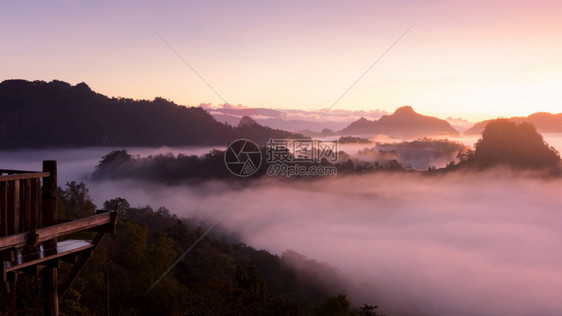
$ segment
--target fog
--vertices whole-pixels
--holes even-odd
[[[69,181],[82,181],[86,182],[87,177],[90,175],[103,156],[114,150],[123,149],[122,147],[89,147],[91,148],[39,149],[0,151],[0,168],[5,169],[14,169],[36,171],[42,171],[42,160],[56,160],[58,168],[58,181],[60,186]],[[134,147],[128,147],[127,149],[130,154],[134,156],[145,156],[163,153],[198,155],[204,155],[214,148],[224,150],[224,148],[203,146],[195,147],[162,147],[156,148]]]
[[[358,303],[366,302],[379,304],[382,311],[391,314],[409,312],[436,315],[521,315],[528,314],[555,315],[562,309],[562,303],[558,298],[562,290],[562,217],[560,213],[562,181],[499,173],[491,174],[430,177],[393,174],[349,177],[319,182],[298,182],[284,183],[267,179],[253,184],[244,197],[220,223],[227,229],[239,233],[247,244],[279,254],[290,248],[309,257],[335,266],[352,282],[351,299]],[[197,187],[167,187],[116,182],[91,185],[93,195],[100,200],[120,194],[136,205],[164,205],[180,215],[216,219],[246,191],[239,189],[231,189],[223,183],[204,183]],[[363,238],[376,253],[364,245]]]
[[[561,179],[548,180],[525,174],[513,174],[506,170],[497,170],[491,173],[455,174],[431,177],[401,173],[350,176],[312,181],[281,181],[267,177],[242,188],[215,181],[203,182],[195,186],[169,186],[127,181],[93,182],[83,178],[111,148],[98,148],[85,150],[4,152],[0,156],[0,165],[4,168],[40,170],[42,159],[59,159],[60,185],[69,180],[85,181],[96,204],[100,207],[105,200],[119,196],[128,199],[132,206],[165,206],[178,215],[214,221],[244,195],[220,223],[223,228],[239,234],[243,241],[256,248],[263,248],[280,255],[288,248],[312,258],[335,266],[350,283],[345,292],[355,304],[377,304],[382,312],[391,315],[402,314],[453,315],[558,315],[562,309],[562,252]],[[159,149],[138,149],[128,149],[131,153],[144,155],[170,151],[187,153],[206,152],[207,148]]]

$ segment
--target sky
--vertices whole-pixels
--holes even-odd
[[[202,103],[221,104],[225,102],[252,107],[316,110],[320,109],[379,110],[391,112],[402,105],[411,105],[419,113],[441,117],[462,117],[473,121],[500,116],[527,115],[539,111],[562,112],[562,3],[558,1],[428,1],[241,1],[204,1],[159,2],[143,1],[0,1],[0,79],[61,80],[74,84],[85,81],[93,90],[110,96],[149,99],[159,96],[183,105],[196,106]],[[183,62],[182,58],[208,82],[212,90]],[[376,60],[413,25],[411,29],[375,64]]]

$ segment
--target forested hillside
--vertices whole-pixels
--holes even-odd
[[[287,251],[280,257],[263,250],[257,250],[239,241],[237,237],[217,227],[197,244],[164,278],[151,289],[151,285],[166,271],[179,256],[203,234],[205,224],[173,215],[165,208],[131,207],[125,199],[117,198],[104,203],[104,209],[113,209],[118,201],[121,208],[117,234],[104,240],[61,302],[61,315],[316,315],[376,315],[376,308],[368,305],[354,308],[343,294],[346,290],[346,283],[335,269],[325,264],[307,258],[293,251]],[[66,183],[65,189],[59,189],[59,218],[74,218],[92,215],[96,208],[84,183]],[[18,282],[18,310],[23,315],[40,313],[42,296],[40,287],[43,282],[32,275],[23,274]],[[61,276],[68,272],[69,264],[61,263]],[[4,305],[0,296],[0,313]]]
[[[300,135],[255,124],[235,127],[218,122],[202,108],[181,106],[162,98],[158,97],[151,101],[122,98],[110,98],[93,91],[84,82],[74,86],[62,81],[46,82],[42,81],[6,80],[0,84],[0,148],[72,147],[95,146],[157,146],[226,145],[233,140],[241,138],[248,138],[263,144],[270,138],[304,138]]]

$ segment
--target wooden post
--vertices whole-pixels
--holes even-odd
[[[7,225],[8,219],[8,191],[7,182],[2,181],[1,183],[0,181],[0,235],[1,237],[9,235],[8,234],[8,223]]]
[[[57,161],[43,161],[43,171],[51,173],[49,177],[43,177],[43,191],[42,198],[43,196],[42,219],[42,227],[49,226],[56,224],[57,218]]]
[[[13,316],[17,315],[16,306],[16,280],[14,280],[6,282],[6,285],[8,292],[7,298],[8,302],[8,306],[7,315],[13,315]]]
[[[58,269],[55,267],[47,267],[43,269],[43,282],[45,294],[44,311],[44,315],[49,316],[59,316],[58,283]]]
[[[56,161],[43,161],[43,172],[50,172],[50,177],[43,177],[42,210],[42,226],[44,227],[56,224],[57,220],[57,165]],[[58,316],[59,312],[58,297],[58,271],[57,267],[46,267],[43,271],[44,303],[44,315],[49,316]],[[50,241],[51,245],[56,245],[56,239]]]

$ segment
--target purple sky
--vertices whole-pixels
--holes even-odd
[[[355,110],[381,109],[390,112],[401,105],[411,105],[421,113],[443,117],[458,116],[473,120],[497,116],[524,115],[539,111],[562,112],[562,41],[561,3],[556,1],[291,1],[189,1],[185,2],[109,1],[61,1],[45,3],[37,2],[0,3],[0,80],[15,78],[38,80],[60,79],[74,84],[84,81],[97,91],[108,95],[151,99],[159,95],[184,105],[219,104],[224,102],[198,78],[151,29],[150,24],[228,103],[256,107],[288,108],[317,110],[330,107],[409,26],[416,23],[413,29],[341,99],[335,108]]]

